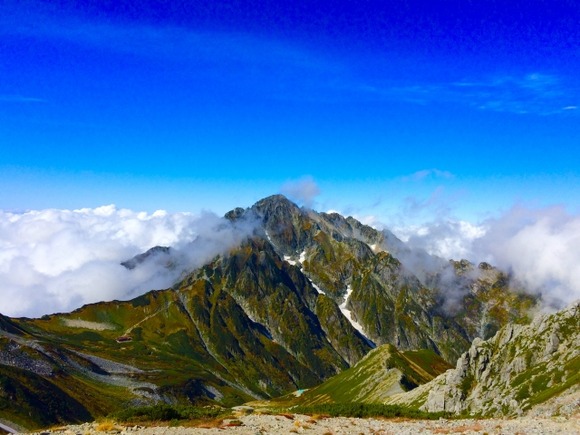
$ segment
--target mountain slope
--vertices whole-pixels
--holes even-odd
[[[401,350],[425,348],[440,354],[449,361],[454,361],[467,349],[474,338],[480,336],[487,338],[509,321],[527,322],[526,313],[535,303],[533,297],[510,291],[510,280],[506,275],[484,263],[477,268],[465,261],[449,263],[420,252],[413,252],[387,231],[381,232],[362,224],[351,217],[345,218],[335,213],[329,214],[300,209],[282,196],[273,196],[258,202],[250,210],[238,211],[237,217],[255,214],[262,225],[266,236],[280,256],[298,267],[318,289],[342,307],[342,311],[368,340],[377,344],[391,343]],[[408,259],[413,255],[413,262],[420,260],[426,262],[423,269],[416,263],[406,266],[391,253],[391,249]],[[414,272],[424,277],[422,282]]]
[[[381,403],[387,398],[395,394],[410,390],[429,381],[451,367],[440,357],[430,350],[423,350],[400,352],[392,345],[388,344],[377,347],[369,352],[364,358],[355,365],[334,376],[318,386],[311,389],[268,402],[268,406],[293,406],[297,405],[306,406],[330,403]]]
[[[486,338],[509,321],[525,322],[528,310],[536,299],[511,291],[508,277],[487,265],[474,266],[467,262],[431,261],[424,274],[395,257],[396,252],[407,258],[404,244],[388,232],[380,232],[353,219],[300,208],[280,195],[263,199],[248,209],[237,208],[226,214],[223,224],[253,229],[238,245],[193,271],[184,262],[189,256],[161,246],[124,263],[124,267],[136,272],[153,261],[172,269],[189,271],[170,289],[152,291],[129,301],[116,301],[87,305],[71,313],[56,314],[37,319],[10,319],[0,316],[0,366],[30,371],[66,393],[93,417],[112,411],[105,403],[120,407],[156,402],[218,403],[226,406],[251,400],[276,397],[295,390],[313,387],[359,362],[375,345],[394,344],[402,351],[425,349],[453,362],[478,335]],[[71,419],[87,418],[80,412],[70,414]],[[7,370],[8,376],[16,382],[16,372]]]
[[[462,355],[453,369],[411,392],[389,399],[390,403],[422,405],[422,409],[433,412],[444,411],[491,416],[520,414],[555,397],[576,393],[580,384],[580,301],[557,313],[538,317],[529,325],[508,325],[500,330],[493,338],[486,341],[476,339],[469,350]],[[568,412],[578,412],[580,403],[577,398],[574,406]],[[559,413],[564,410],[556,406],[553,412]]]

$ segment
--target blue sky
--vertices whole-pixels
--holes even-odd
[[[48,1],[7,0],[0,4],[0,207],[9,211],[50,208],[79,208],[113,204],[135,210],[195,211],[205,208],[222,213],[236,206],[246,206],[307,176],[320,189],[312,206],[361,215],[431,218],[438,214],[478,220],[518,203],[542,206],[560,203],[576,214],[580,197],[580,5],[574,1],[307,1]]]
[[[580,24],[580,6],[576,0],[446,0],[420,1],[260,0],[248,1],[4,0],[0,2],[0,287],[0,312],[11,315],[35,315],[73,309],[86,302],[135,296],[136,292],[166,285],[152,280],[151,275],[130,278],[118,263],[155,245],[183,246],[199,235],[213,235],[221,249],[239,239],[215,230],[224,227],[208,209],[220,215],[237,206],[249,206],[263,197],[280,192],[319,211],[336,210],[380,227],[386,225],[410,244],[445,258],[484,260],[511,272],[532,291],[541,291],[554,305],[580,298]]]

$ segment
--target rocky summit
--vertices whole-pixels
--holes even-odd
[[[313,388],[361,362],[370,360],[395,361],[400,374],[391,377],[402,391],[428,381],[441,372],[425,372],[425,366],[410,370],[399,365],[418,365],[409,352],[419,352],[440,368],[457,362],[456,375],[444,374],[432,381],[444,385],[441,376],[450,376],[444,394],[432,388],[426,408],[461,411],[491,399],[496,368],[490,362],[499,343],[482,341],[491,338],[511,343],[519,338],[523,349],[532,311],[539,301],[523,292],[506,274],[485,263],[475,265],[460,259],[447,261],[410,248],[388,231],[380,231],[337,213],[326,213],[301,208],[281,195],[268,197],[247,208],[236,208],[224,215],[222,225],[245,229],[240,241],[200,267],[188,268],[183,252],[177,254],[171,247],[156,247],[118,266],[137,272],[149,266],[152,258],[169,268],[180,268],[185,271],[170,289],[154,290],[128,301],[101,301],[70,312],[43,316],[41,319],[12,319],[0,316],[0,417],[27,428],[44,427],[56,423],[87,421],[122,408],[155,403],[231,406],[254,400],[273,399],[296,390]],[[509,376],[498,369],[503,383],[509,381],[515,391],[515,401],[529,393],[531,404],[539,385],[554,389],[575,365],[540,380],[534,371],[530,379],[515,378],[535,368],[540,354],[535,349],[530,357],[518,350],[501,353],[502,364],[511,367]],[[542,344],[541,355],[557,355],[560,350],[574,345],[561,330]],[[484,409],[512,410],[510,399]],[[204,240],[194,241],[188,249],[199,249]],[[388,349],[389,359],[372,348]],[[382,372],[375,379],[384,379]]]

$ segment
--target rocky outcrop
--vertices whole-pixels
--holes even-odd
[[[44,353],[31,346],[24,346],[13,340],[4,337],[0,337],[0,365],[10,366],[20,368],[44,377],[52,377],[56,367]]]
[[[560,312],[538,317],[529,326],[509,325],[501,329],[493,338],[486,341],[476,339],[468,351],[459,358],[455,369],[450,370],[433,381],[425,387],[428,393],[422,409],[433,412],[444,411],[492,416],[503,415],[520,415],[537,405],[560,395],[570,389],[577,388],[580,381],[580,301]]]

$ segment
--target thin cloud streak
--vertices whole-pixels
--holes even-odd
[[[532,73],[522,76],[500,76],[478,81],[464,81],[423,85],[381,87],[377,86],[371,86],[359,87],[360,91],[377,95],[383,98],[394,99],[411,103],[424,105],[436,102],[455,103],[469,106],[476,109],[490,111],[520,114],[553,115],[567,113],[576,108],[580,97],[580,90],[577,86],[571,85],[562,77],[538,73]]]
[[[455,177],[451,172],[437,169],[427,169],[418,171],[406,176],[404,176],[400,179],[404,182],[412,182],[423,181],[427,179],[452,179]]]
[[[47,100],[40,98],[35,97],[25,96],[14,94],[5,94],[0,96],[0,102],[11,103],[46,103]]]
[[[102,50],[109,54],[129,54],[147,62],[171,64],[178,70],[185,71],[190,78],[217,81],[220,87],[231,87],[237,91],[248,89],[254,99],[256,90],[264,92],[268,99],[286,101],[334,101],[337,97],[329,84],[348,69],[345,65],[333,60],[322,52],[309,49],[287,40],[238,31],[207,31],[169,25],[121,24],[94,20],[84,21],[71,17],[40,16],[34,24],[3,26],[0,18],[0,33],[41,40],[63,45]]]
[[[329,63],[320,57],[289,43],[271,38],[259,37],[247,33],[237,32],[223,32],[197,31],[175,26],[152,26],[140,24],[118,25],[109,22],[81,21],[70,17],[57,19],[53,17],[46,16],[44,20],[39,20],[32,25],[15,25],[5,26],[3,32],[28,37],[58,40],[76,44],[99,47],[118,52],[135,54],[148,57],[162,57],[174,60],[209,60],[214,59],[231,62],[241,62],[253,65],[268,65],[280,68],[293,68],[313,70],[323,70],[332,69],[337,66]]]

